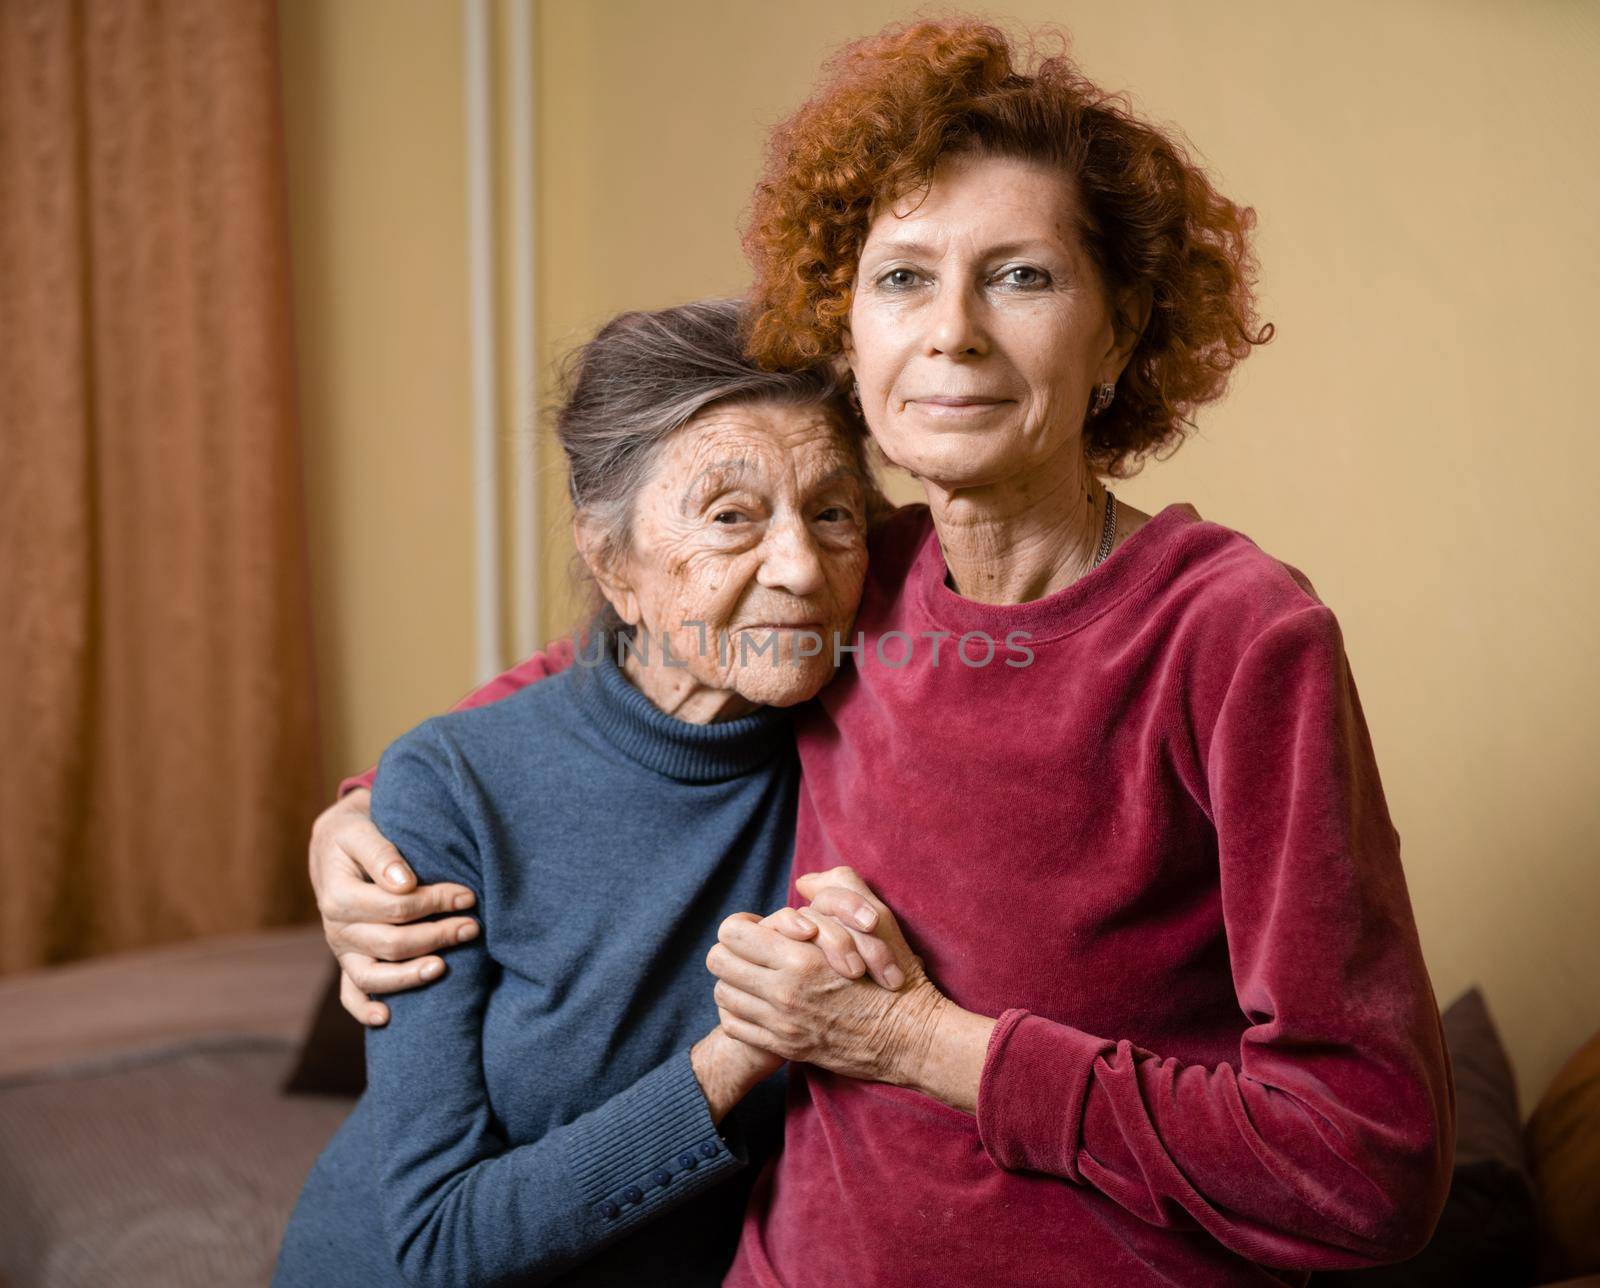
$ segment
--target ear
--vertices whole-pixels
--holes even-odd
[[[573,536],[576,547],[607,600],[625,623],[636,626],[640,618],[640,606],[626,567],[626,560],[618,557],[606,528],[589,511],[579,510],[573,516]]]
[[[1116,317],[1128,319],[1125,328],[1114,319],[1115,338],[1107,357],[1109,373],[1105,378],[1114,384],[1120,376],[1144,332],[1152,309],[1152,296],[1148,289],[1129,287],[1118,297],[1119,311]]]

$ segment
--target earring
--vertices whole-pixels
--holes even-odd
[[[847,399],[858,416],[863,416],[857,380],[852,379],[847,394]]]
[[[1102,382],[1096,387],[1090,411],[1090,416],[1097,416],[1103,413],[1111,404],[1115,395],[1115,384],[1110,382]]]

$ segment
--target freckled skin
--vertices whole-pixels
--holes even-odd
[[[695,723],[734,718],[764,704],[788,706],[814,696],[833,674],[832,638],[848,634],[859,601],[866,565],[864,494],[856,455],[820,409],[759,402],[712,407],[678,431],[659,453],[650,478],[637,496],[627,553],[596,574],[622,618],[650,633],[648,661],[626,660],[629,678],[661,708]],[[793,628],[804,624],[824,640],[818,656],[798,658]],[[682,669],[666,666],[660,641],[665,637]],[[772,638],[777,651],[754,652]]]
[[[844,350],[857,381],[865,418],[886,456],[921,478],[954,584],[962,594],[990,603],[1021,602],[1050,593],[1087,571],[1098,541],[1105,490],[1084,461],[1082,429],[1095,385],[1118,380],[1138,339],[1117,333],[1107,291],[1075,228],[1077,197],[1070,177],[1049,165],[1010,157],[955,153],[940,160],[927,193],[913,193],[876,213],[860,253]],[[1115,538],[1125,538],[1150,517],[1119,502]],[[960,410],[937,405],[938,397],[985,400]]]
[[[1038,486],[1039,467],[1065,451],[1076,451],[1093,385],[1120,372],[1108,300],[1070,219],[1076,200],[1068,177],[1038,162],[957,155],[942,160],[926,198],[905,197],[875,218],[861,253],[847,349],[876,438],[891,460],[940,483],[973,486],[1014,478],[1020,485]],[[928,394],[974,394],[1007,399],[987,414],[943,420],[915,400]]]

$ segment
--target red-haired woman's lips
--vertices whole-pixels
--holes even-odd
[[[1012,399],[976,396],[931,396],[908,400],[908,404],[929,415],[955,419],[981,416],[1011,403]]]

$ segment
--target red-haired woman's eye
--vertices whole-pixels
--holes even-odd
[[[1001,276],[1008,285],[1026,289],[1034,289],[1048,285],[1050,281],[1049,275],[1042,270],[1032,266],[1022,265],[1005,270]]]

